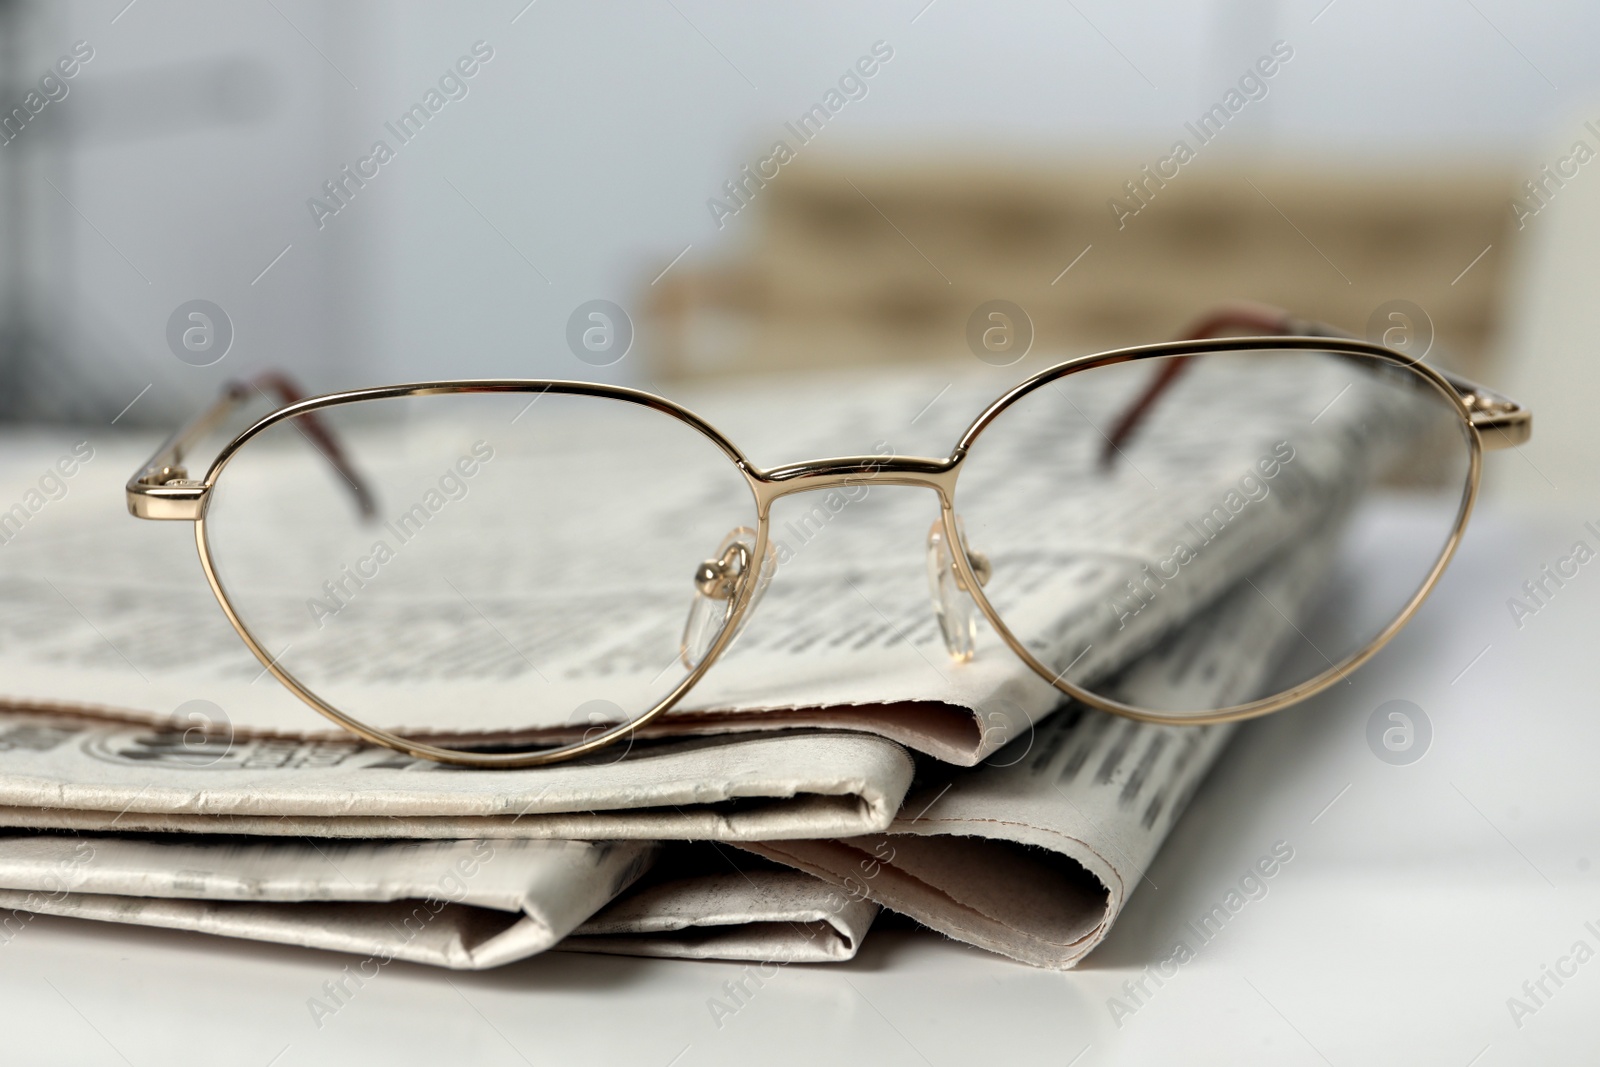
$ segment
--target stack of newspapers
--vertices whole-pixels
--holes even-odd
[[[1116,717],[1065,699],[980,623],[976,655],[960,663],[947,652],[929,598],[922,546],[938,504],[926,490],[865,485],[838,505],[799,498],[773,518],[773,537],[789,550],[746,631],[657,731],[582,761],[520,770],[461,770],[358,742],[295,699],[244,648],[203,582],[188,524],[135,522],[126,515],[122,486],[156,441],[106,429],[9,432],[0,458],[0,939],[11,939],[36,913],[201,932],[457,968],[491,968],[553,949],[663,957],[819,963],[853,958],[884,909],[943,935],[1042,968],[1071,968],[1104,939],[1229,738],[1232,726],[1163,726]],[[1257,695],[1333,563],[1321,530],[1325,507],[1248,508],[1236,521],[1276,525],[1259,539],[1280,549],[1255,560],[1203,553],[1191,566],[1233,568],[1215,578],[1225,592],[1200,606],[1154,599],[1167,637],[1116,664],[1126,687],[1183,692],[1191,706],[1222,707]],[[752,391],[708,399],[715,420],[760,436],[757,463],[850,453],[947,451],[995,383],[853,383],[847,403],[825,390]],[[1308,391],[1303,404],[1264,405],[1260,437],[1334,441],[1282,475],[1322,483],[1364,478],[1368,459],[1342,419],[1360,412]],[[1241,472],[1202,450],[1175,447],[1161,471],[1199,499],[1228,490]],[[628,505],[667,514],[682,503],[667,493]],[[1163,531],[1141,530],[1131,543],[1161,544]],[[626,524],[598,520],[596,536]]]

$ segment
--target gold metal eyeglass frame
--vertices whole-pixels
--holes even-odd
[[[728,592],[731,602],[715,640],[672,691],[640,716],[573,743],[528,751],[504,752],[449,748],[399,736],[356,720],[323,700],[263,647],[240,616],[218,576],[205,521],[213,489],[232,457],[258,434],[287,419],[324,453],[349,483],[364,513],[372,513],[372,495],[314,416],[321,409],[367,401],[466,393],[549,393],[609,399],[653,409],[689,425],[719,447],[745,476],[753,495],[758,520],[751,560],[767,560],[770,509],[776,500],[794,494],[853,485],[868,477],[875,484],[928,488],[939,496],[941,529],[950,546],[958,580],[994,631],[1032,670],[1066,695],[1101,710],[1143,721],[1199,725],[1255,717],[1295,704],[1330,686],[1367,661],[1407,623],[1431,591],[1456,550],[1478,493],[1483,450],[1518,446],[1531,436],[1532,413],[1513,400],[1407,355],[1266,309],[1245,305],[1206,321],[1202,334],[1245,324],[1277,335],[1220,338],[1211,336],[1126,348],[1068,360],[1038,372],[996,399],[968,426],[947,458],[847,456],[759,469],[712,425],[674,402],[638,389],[577,381],[504,379],[439,381],[366,388],[299,399],[284,379],[273,375],[266,380],[287,402],[227,442],[201,479],[192,479],[183,466],[184,456],[263,386],[231,384],[220,399],[176,432],[125,485],[129,512],[137,518],[192,522],[204,576],[228,620],[265,669],[309,706],[358,737],[421,758],[476,768],[528,767],[570,760],[627,739],[679,703],[734,640],[759,588],[761,566],[747,566]],[[955,508],[956,486],[966,455],[987,427],[1019,399],[1066,376],[1125,362],[1254,350],[1314,351],[1407,368],[1436,389],[1462,417],[1470,456],[1468,479],[1451,534],[1430,573],[1401,613],[1366,646],[1308,680],[1272,696],[1202,714],[1165,714],[1124,704],[1081,688],[1045,666],[1010,630],[984,593],[987,563],[965,546]],[[1126,435],[1141,413],[1187,361],[1175,358],[1113,434]]]

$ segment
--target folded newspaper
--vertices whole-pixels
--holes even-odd
[[[339,950],[386,962],[393,957],[457,968],[493,966],[559,947],[630,955],[820,963],[853,958],[880,904],[963,941],[1039,966],[1071,967],[1103,939],[1232,730],[1226,726],[1183,728],[1137,723],[1074,704],[973,770],[926,764],[924,776],[885,834],[743,843],[755,856],[734,860],[717,845],[680,846],[629,889],[658,852],[652,843],[497,840],[425,843],[313,842],[169,835],[138,837],[57,834],[0,838],[0,908],[165,927]],[[1120,696],[1152,698],[1174,687],[1225,702],[1255,689],[1297,632],[1295,618],[1308,602],[1328,547],[1327,539],[1312,539],[1264,567],[1123,675]],[[756,856],[790,866],[772,870]]]
[[[322,843],[54,835],[12,835],[0,839],[0,908],[229,935],[369,955],[380,965],[398,959],[464,969],[491,967],[539,953],[553,946],[638,877],[655,856],[652,844],[493,840],[410,843]]]
[[[830,841],[772,841],[743,847],[798,869],[785,873],[742,862],[719,871],[703,845],[695,857],[664,864],[634,891],[606,906],[655,856],[652,844],[488,840],[423,844],[360,844],[54,835],[0,839],[0,908],[201,931],[457,967],[491,966],[546,950],[568,933],[564,948],[623,954],[797,962],[849,959],[859,946],[880,903],[958,939],[1040,966],[1070,967],[1102,940],[1228,736],[1229,727],[1176,728],[1135,723],[1075,705],[975,769],[933,770],[885,834]],[[1252,576],[1252,585],[1222,599],[1158,652],[1141,659],[1123,678],[1123,696],[1153,696],[1155,687],[1180,687],[1226,701],[1258,685],[1296,625],[1276,609],[1304,606],[1325,544],[1311,541]],[[478,878],[493,860],[497,879]]]
[[[0,711],[0,826],[98,831],[166,831],[299,837],[408,838],[514,837],[607,840],[757,840],[870,832],[887,827],[912,781],[913,761],[899,745],[871,735],[818,732],[746,738],[714,737],[642,744],[602,754],[596,761],[505,771],[466,771],[352,741],[248,740],[187,745],[183,733],[87,717]]]
[[[853,958],[879,910],[877,903],[782,864],[768,864],[745,853],[733,854],[717,845],[672,845],[664,849],[656,865],[633,887],[576,929],[559,949],[641,956],[738,960],[750,962],[832,962]]]
[[[357,972],[367,978],[394,959],[464,970],[494,967],[553,949],[654,957],[787,962],[822,962],[852,958],[879,908],[801,872],[733,864],[683,846],[661,859],[662,847],[645,842],[582,842],[503,839],[439,842],[298,842],[231,838],[44,834],[0,836],[0,945],[21,934],[34,913],[198,932],[336,951],[365,957]]]

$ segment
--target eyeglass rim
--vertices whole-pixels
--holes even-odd
[[[207,489],[193,521],[196,543],[206,580],[224,613],[249,650],[273,677],[309,707],[368,742],[437,762],[481,769],[519,769],[565,762],[633,739],[639,730],[677,704],[712,667],[738,630],[737,623],[756,592],[756,581],[740,583],[734,603],[710,649],[672,690],[647,711],[594,735],[569,744],[515,752],[490,752],[444,747],[381,729],[345,713],[304,683],[259,641],[232,601],[217,568],[208,531],[207,519],[214,488],[229,462],[250,440],[281,422],[315,411],[369,401],[440,395],[547,392],[629,402],[661,412],[693,428],[714,443],[747,477],[751,466],[734,445],[707,422],[679,404],[640,390],[597,383],[505,380],[468,380],[370,388],[308,398],[269,413],[230,441],[208,467],[204,482]],[[756,559],[764,559],[766,520],[764,513],[758,519]]]
[[[1435,389],[1459,418],[1468,452],[1468,470],[1451,532],[1429,572],[1400,613],[1367,644],[1321,672],[1285,690],[1252,701],[1197,713],[1166,713],[1138,707],[1096,693],[1068,681],[1040,661],[1011,630],[990,601],[974,570],[957,519],[955,494],[941,510],[941,523],[949,544],[961,544],[964,550],[950,554],[967,591],[991,626],[1012,651],[1057,690],[1094,708],[1136,720],[1164,725],[1209,725],[1256,718],[1301,702],[1343,680],[1378,653],[1409,622],[1429,596],[1456,553],[1480,491],[1484,439],[1462,386],[1488,393],[1474,384],[1444,373],[1418,359],[1367,342],[1342,338],[1278,336],[1175,342],[1121,350],[1085,357],[1046,369],[1025,380],[987,408],[966,430],[958,447],[961,461],[987,428],[1012,405],[1041,388],[1070,375],[1131,361],[1153,358],[1179,358],[1212,352],[1257,351],[1269,356],[1280,350],[1339,353],[1380,361],[1415,373]]]
[[[690,409],[652,393],[624,386],[553,379],[464,379],[400,384],[325,394],[288,404],[263,417],[229,441],[213,461],[202,482],[182,482],[174,496],[193,503],[193,512],[144,517],[192,518],[203,571],[223,611],[248,648],[274,677],[313,709],[363,739],[422,758],[469,767],[531,767],[566,761],[629,739],[681,701],[727,649],[753,599],[756,582],[744,582],[716,640],[689,674],[649,710],[592,738],[562,746],[522,752],[490,753],[440,747],[375,728],[342,712],[302,683],[262,646],[235,609],[217,574],[205,523],[211,492],[227,463],[251,439],[280,422],[327,408],[383,399],[474,393],[550,393],[618,400],[650,408],[689,425],[715,444],[744,474],[757,500],[757,532],[754,557],[766,558],[771,503],[784,495],[823,488],[851,477],[890,475],[885,482],[934,488],[941,499],[941,521],[950,544],[964,544],[956,524],[954,491],[965,455],[984,430],[1010,406],[1036,390],[1070,375],[1124,362],[1238,350],[1300,350],[1343,353],[1377,359],[1418,373],[1446,397],[1465,424],[1470,457],[1468,484],[1447,546],[1404,611],[1366,647],[1310,680],[1275,696],[1202,715],[1168,716],[1109,700],[1056,677],[1015,637],[983,593],[965,550],[952,554],[955,566],[986,620],[1026,664],[1055,688],[1093,707],[1141,721],[1198,725],[1263,715],[1298,702],[1337,682],[1376,654],[1414,615],[1452,559],[1480,488],[1483,441],[1479,420],[1487,413],[1475,400],[1509,406],[1508,426],[1492,425],[1515,443],[1525,437],[1531,418],[1525,409],[1490,391],[1383,346],[1343,337],[1274,335],[1181,341],[1123,348],[1071,359],[1048,367],[1006,391],[971,422],[948,457],[843,457],[762,469],[752,464],[731,440]],[[130,509],[139,515],[134,496],[147,494],[152,484],[137,473],[127,486]],[[171,441],[141,473],[145,475],[172,447]],[[1505,416],[1497,407],[1488,415]]]

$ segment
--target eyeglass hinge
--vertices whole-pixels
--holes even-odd
[[[1516,402],[1485,390],[1475,390],[1459,394],[1468,409],[1471,424],[1478,430],[1484,449],[1510,448],[1523,444],[1531,438],[1532,422],[1531,413]]]
[[[199,518],[207,487],[203,482],[192,480],[184,467],[148,468],[125,486],[129,513],[138,518],[156,520],[193,521]]]

